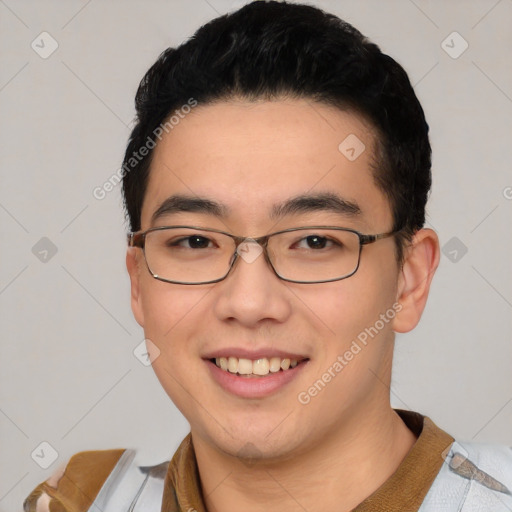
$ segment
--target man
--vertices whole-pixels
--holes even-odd
[[[136,96],[137,120],[125,153],[123,191],[131,230],[126,261],[131,281],[132,310],[144,333],[153,367],[166,392],[190,423],[191,431],[169,463],[140,469],[130,449],[75,454],[64,470],[39,486],[25,502],[25,510],[104,510],[220,511],[249,510],[365,511],[512,510],[512,456],[508,448],[459,443],[421,414],[391,409],[389,398],[394,335],[412,330],[420,320],[439,259],[439,240],[432,230],[424,228],[425,206],[431,182],[431,157],[427,122],[404,70],[348,24],[313,7],[275,2],[256,2],[204,26],[184,45],[164,52],[143,79]]]

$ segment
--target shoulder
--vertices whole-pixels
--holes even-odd
[[[481,443],[456,441],[443,453],[444,463],[425,499],[419,512],[448,512],[454,510],[472,511],[491,510],[495,512],[508,511],[512,510],[512,448],[507,446]]]
[[[72,456],[66,464],[58,469],[50,478],[36,487],[24,501],[24,512],[48,512],[53,509],[65,512],[78,512],[87,511],[111,476],[133,459],[135,451],[124,449],[107,450],[89,451],[79,452]]]

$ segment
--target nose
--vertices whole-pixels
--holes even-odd
[[[236,321],[247,327],[255,326],[265,320],[279,322],[284,322],[291,315],[290,293],[286,288],[286,284],[275,275],[266,258],[263,247],[251,239],[247,239],[237,247],[235,264],[227,277],[217,285],[218,298],[215,302],[214,311],[218,319]]]

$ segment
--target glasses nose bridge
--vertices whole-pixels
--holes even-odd
[[[264,252],[266,253],[269,239],[272,235],[266,235],[255,238],[251,237],[244,237],[236,235],[230,235],[235,245],[234,252],[237,253],[239,246],[244,243],[256,243],[261,246]]]
[[[272,235],[266,235],[255,238],[251,237],[245,237],[234,235],[230,235],[230,236],[234,243],[235,247],[231,257],[232,259],[230,269],[230,273],[234,266],[239,256],[243,259],[239,252],[239,247],[244,243],[255,243],[261,247],[264,257],[267,263],[274,272],[275,272],[270,256],[268,252],[268,241]]]

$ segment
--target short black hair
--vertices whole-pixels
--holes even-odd
[[[403,244],[425,223],[425,208],[431,184],[431,150],[424,113],[406,73],[402,67],[348,23],[313,6],[274,1],[255,1],[234,12],[219,17],[200,27],[190,39],[178,47],[165,50],[142,79],[135,98],[136,124],[130,136],[123,163],[123,192],[126,211],[131,230],[136,231],[141,229],[141,212],[149,175],[154,137],[160,126],[193,101],[201,105],[240,97],[250,101],[265,99],[304,98],[357,113],[369,121],[377,135],[373,167],[374,181],[389,200],[394,220],[393,229],[403,229],[397,238],[398,260],[402,259]],[[142,158],[138,153],[142,146],[150,148]]]

